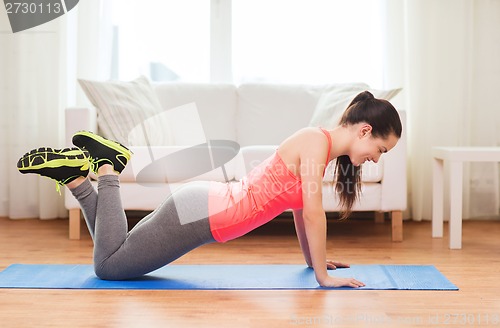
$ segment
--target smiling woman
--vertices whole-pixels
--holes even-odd
[[[366,91],[356,96],[343,115],[340,125],[330,130],[316,127],[301,128],[280,143],[277,150],[237,181],[194,181],[184,184],[165,198],[163,202],[128,232],[126,215],[122,204],[119,175],[132,157],[132,152],[121,144],[87,131],[76,132],[72,138],[73,148],[59,150],[48,147],[33,149],[19,159],[17,167],[21,173],[39,174],[57,181],[59,185],[66,185],[81,207],[95,245],[94,258],[94,269],[97,276],[107,280],[129,279],[141,276],[168,264],[194,249],[208,243],[229,241],[243,236],[277,217],[286,210],[292,209],[299,241],[307,265],[313,268],[318,283],[324,287],[361,287],[365,284],[353,278],[332,277],[326,269],[345,265],[326,258],[326,216],[323,204],[323,182],[326,168],[332,160],[343,156],[347,158],[336,185],[343,212],[349,213],[360,186],[357,164],[364,158],[379,160],[381,146],[390,151],[400,138],[402,126],[397,111],[388,101],[374,98],[370,92]],[[99,176],[97,191],[88,178],[90,170]],[[189,166],[189,159],[184,165]]]

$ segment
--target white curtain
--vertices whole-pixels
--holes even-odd
[[[498,100],[500,89],[500,16],[500,1],[492,0],[386,0],[387,30],[387,80],[392,84],[401,84],[404,88],[404,107],[408,113],[408,158],[410,215],[414,220],[431,219],[432,183],[431,150],[433,146],[500,146],[500,106]],[[475,163],[466,166],[464,181],[464,218],[476,217],[497,217],[499,208],[498,163]]]
[[[81,1],[74,10],[59,18],[29,30],[12,34],[5,10],[0,11],[0,155],[0,216],[14,218],[39,218],[43,219],[65,217],[67,213],[63,205],[63,197],[56,192],[55,182],[35,175],[21,175],[16,168],[18,158],[32,148],[43,146],[64,147],[64,110],[67,106],[81,104],[84,100],[76,85],[76,77],[85,73],[86,77],[101,78],[105,63],[100,58],[105,58],[99,50],[106,44],[100,41],[103,37],[100,16],[105,17],[105,7],[101,5],[101,1]]]

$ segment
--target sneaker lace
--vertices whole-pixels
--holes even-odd
[[[68,178],[64,180],[60,180],[52,179],[53,180],[56,182],[56,190],[59,194],[60,196],[62,195],[61,191],[61,187],[63,187],[67,184],[70,179],[75,178],[73,177],[68,177]],[[92,158],[89,156],[88,158],[89,170],[93,172],[94,172],[95,164]]]
[[[88,158],[89,162],[89,167],[90,171],[96,174],[97,174],[97,168],[98,168],[94,158],[93,159],[90,155]]]
[[[56,190],[60,196],[62,195],[61,192],[61,186],[65,186],[64,185],[61,181],[53,180],[56,181]]]
[[[68,181],[69,180],[75,177],[70,177],[65,180],[61,180],[61,181],[53,179],[56,183],[56,191],[60,194],[58,195],[62,195],[61,191],[61,187],[64,187]]]
[[[56,190],[59,194],[60,196],[62,195],[61,191],[61,187],[65,187],[64,186],[66,182],[67,181],[61,181],[53,179],[56,183]]]

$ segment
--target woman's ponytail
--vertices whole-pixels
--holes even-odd
[[[360,192],[361,185],[360,181],[361,175],[361,166],[354,166],[347,155],[337,157],[335,171],[335,190],[339,196],[340,202],[340,206],[343,210],[341,214],[341,220],[348,218],[351,212],[351,209]]]
[[[357,199],[360,192],[361,182],[360,184],[361,172],[361,166],[354,166],[347,155],[337,157],[335,171],[335,190],[339,196],[339,205],[343,210],[341,213],[341,220],[347,219],[351,212],[351,209],[354,203]],[[365,91],[358,94],[351,102],[344,113],[340,121],[340,125],[348,124],[348,115],[351,109],[354,104],[374,98],[370,92]]]
[[[368,91],[364,91],[357,95],[351,102],[345,111],[339,123],[340,127],[365,122],[372,126],[372,136],[376,137],[387,138],[392,132],[397,138],[401,138],[402,126],[399,116],[395,108],[388,101],[376,98]],[[342,210],[341,219],[345,219],[350,215],[352,206],[358,198],[361,191],[361,166],[354,166],[348,155],[338,156],[335,168],[335,189],[339,197]]]

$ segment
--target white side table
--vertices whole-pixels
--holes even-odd
[[[450,245],[450,249],[462,249],[462,196],[463,174],[463,162],[500,162],[500,147],[435,147],[432,149],[433,163],[433,193],[432,216],[432,237],[443,237],[443,169],[445,161],[449,162],[450,170],[449,191],[450,189],[450,218],[449,223]]]

